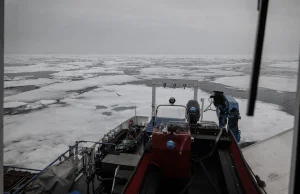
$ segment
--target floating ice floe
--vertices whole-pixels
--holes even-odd
[[[17,108],[18,107],[27,105],[27,103],[18,101],[10,101],[12,102],[8,102],[4,103],[4,107],[5,109],[12,108]]]
[[[261,88],[265,88],[282,92],[282,91],[289,92],[296,92],[296,86],[297,78],[278,77],[272,76],[260,76],[259,81],[259,87]],[[216,78],[213,82],[218,83],[228,86],[242,90],[248,90],[250,86],[250,78],[249,74],[244,76],[236,76],[226,77]]]
[[[72,91],[81,90],[90,87],[95,87],[113,84],[120,84],[128,82],[137,80],[137,79],[131,76],[125,75],[114,75],[110,76],[104,76],[86,79],[85,80],[73,81],[68,81],[60,83],[57,83],[43,87],[38,89],[25,92],[10,96],[4,98],[4,102],[16,101],[31,102],[35,102],[41,100],[54,100],[59,99],[63,97],[68,94],[67,93],[68,91]]]
[[[29,85],[42,86],[48,85],[59,81],[57,80],[45,78],[39,78],[37,79],[31,79],[17,80],[5,82],[4,85],[5,88],[12,87],[25,86]]]

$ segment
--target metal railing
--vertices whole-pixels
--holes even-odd
[[[64,159],[69,158],[74,154],[78,154],[78,145],[81,143],[93,143],[99,145],[111,145],[116,146],[116,144],[111,143],[107,143],[91,141],[86,141],[82,140],[80,141],[76,141],[76,143],[72,146],[68,147],[70,148],[64,152],[60,155],[43,169],[38,173],[36,174],[29,180],[25,183],[23,184],[14,191],[13,194],[17,194],[21,192],[24,188],[37,178],[38,175],[42,173],[48,168],[58,162],[58,161],[61,162],[63,161],[62,158]],[[12,168],[17,168],[21,169],[21,167],[14,167]],[[66,155],[69,154],[68,156]],[[22,168],[25,169],[27,168]]]

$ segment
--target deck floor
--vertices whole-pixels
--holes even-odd
[[[278,194],[288,194],[289,190],[289,184],[290,168],[292,152],[293,132],[293,128],[270,138],[257,143],[243,149],[243,154],[247,162],[255,174],[257,174],[266,184],[265,189],[267,193]]]

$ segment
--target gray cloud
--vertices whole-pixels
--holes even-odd
[[[45,54],[49,53],[68,54],[252,54],[254,45],[258,12],[256,10],[256,1],[242,0],[188,0],[184,1],[164,0],[147,0],[143,1],[137,0],[129,0],[123,1],[115,0],[6,0],[5,21],[5,53],[38,53]],[[265,48],[264,54],[297,54],[299,49],[300,31],[300,1],[296,0],[274,0],[270,2],[269,19],[267,25]]]

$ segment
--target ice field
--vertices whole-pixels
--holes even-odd
[[[137,106],[137,115],[151,116],[151,87],[142,84],[142,80],[148,80],[152,78],[169,78],[194,79],[218,84],[238,90],[247,91],[250,85],[249,81],[251,70],[251,57],[243,56],[124,56],[68,55],[5,55],[5,93],[4,106],[5,110],[4,123],[4,163],[6,164],[36,168],[41,168],[45,166],[77,140],[99,140],[103,134],[128,118],[134,115],[134,107]],[[256,105],[255,117],[246,117],[247,99],[238,98],[242,118],[239,125],[242,132],[242,141],[258,141],[269,137],[292,127],[294,117],[282,110],[280,102],[274,104],[259,101]],[[267,91],[271,90],[280,93],[290,92],[292,96],[296,89],[297,61],[293,59],[278,60],[265,59],[263,63],[259,87]],[[168,88],[158,87],[157,92],[157,104],[167,104],[170,97],[175,97],[177,104],[186,104],[188,100],[193,99],[193,91],[189,88]],[[203,119],[218,121],[214,112],[206,112]],[[199,87],[198,97],[208,99],[210,94]],[[209,105],[207,99],[205,105]]]

